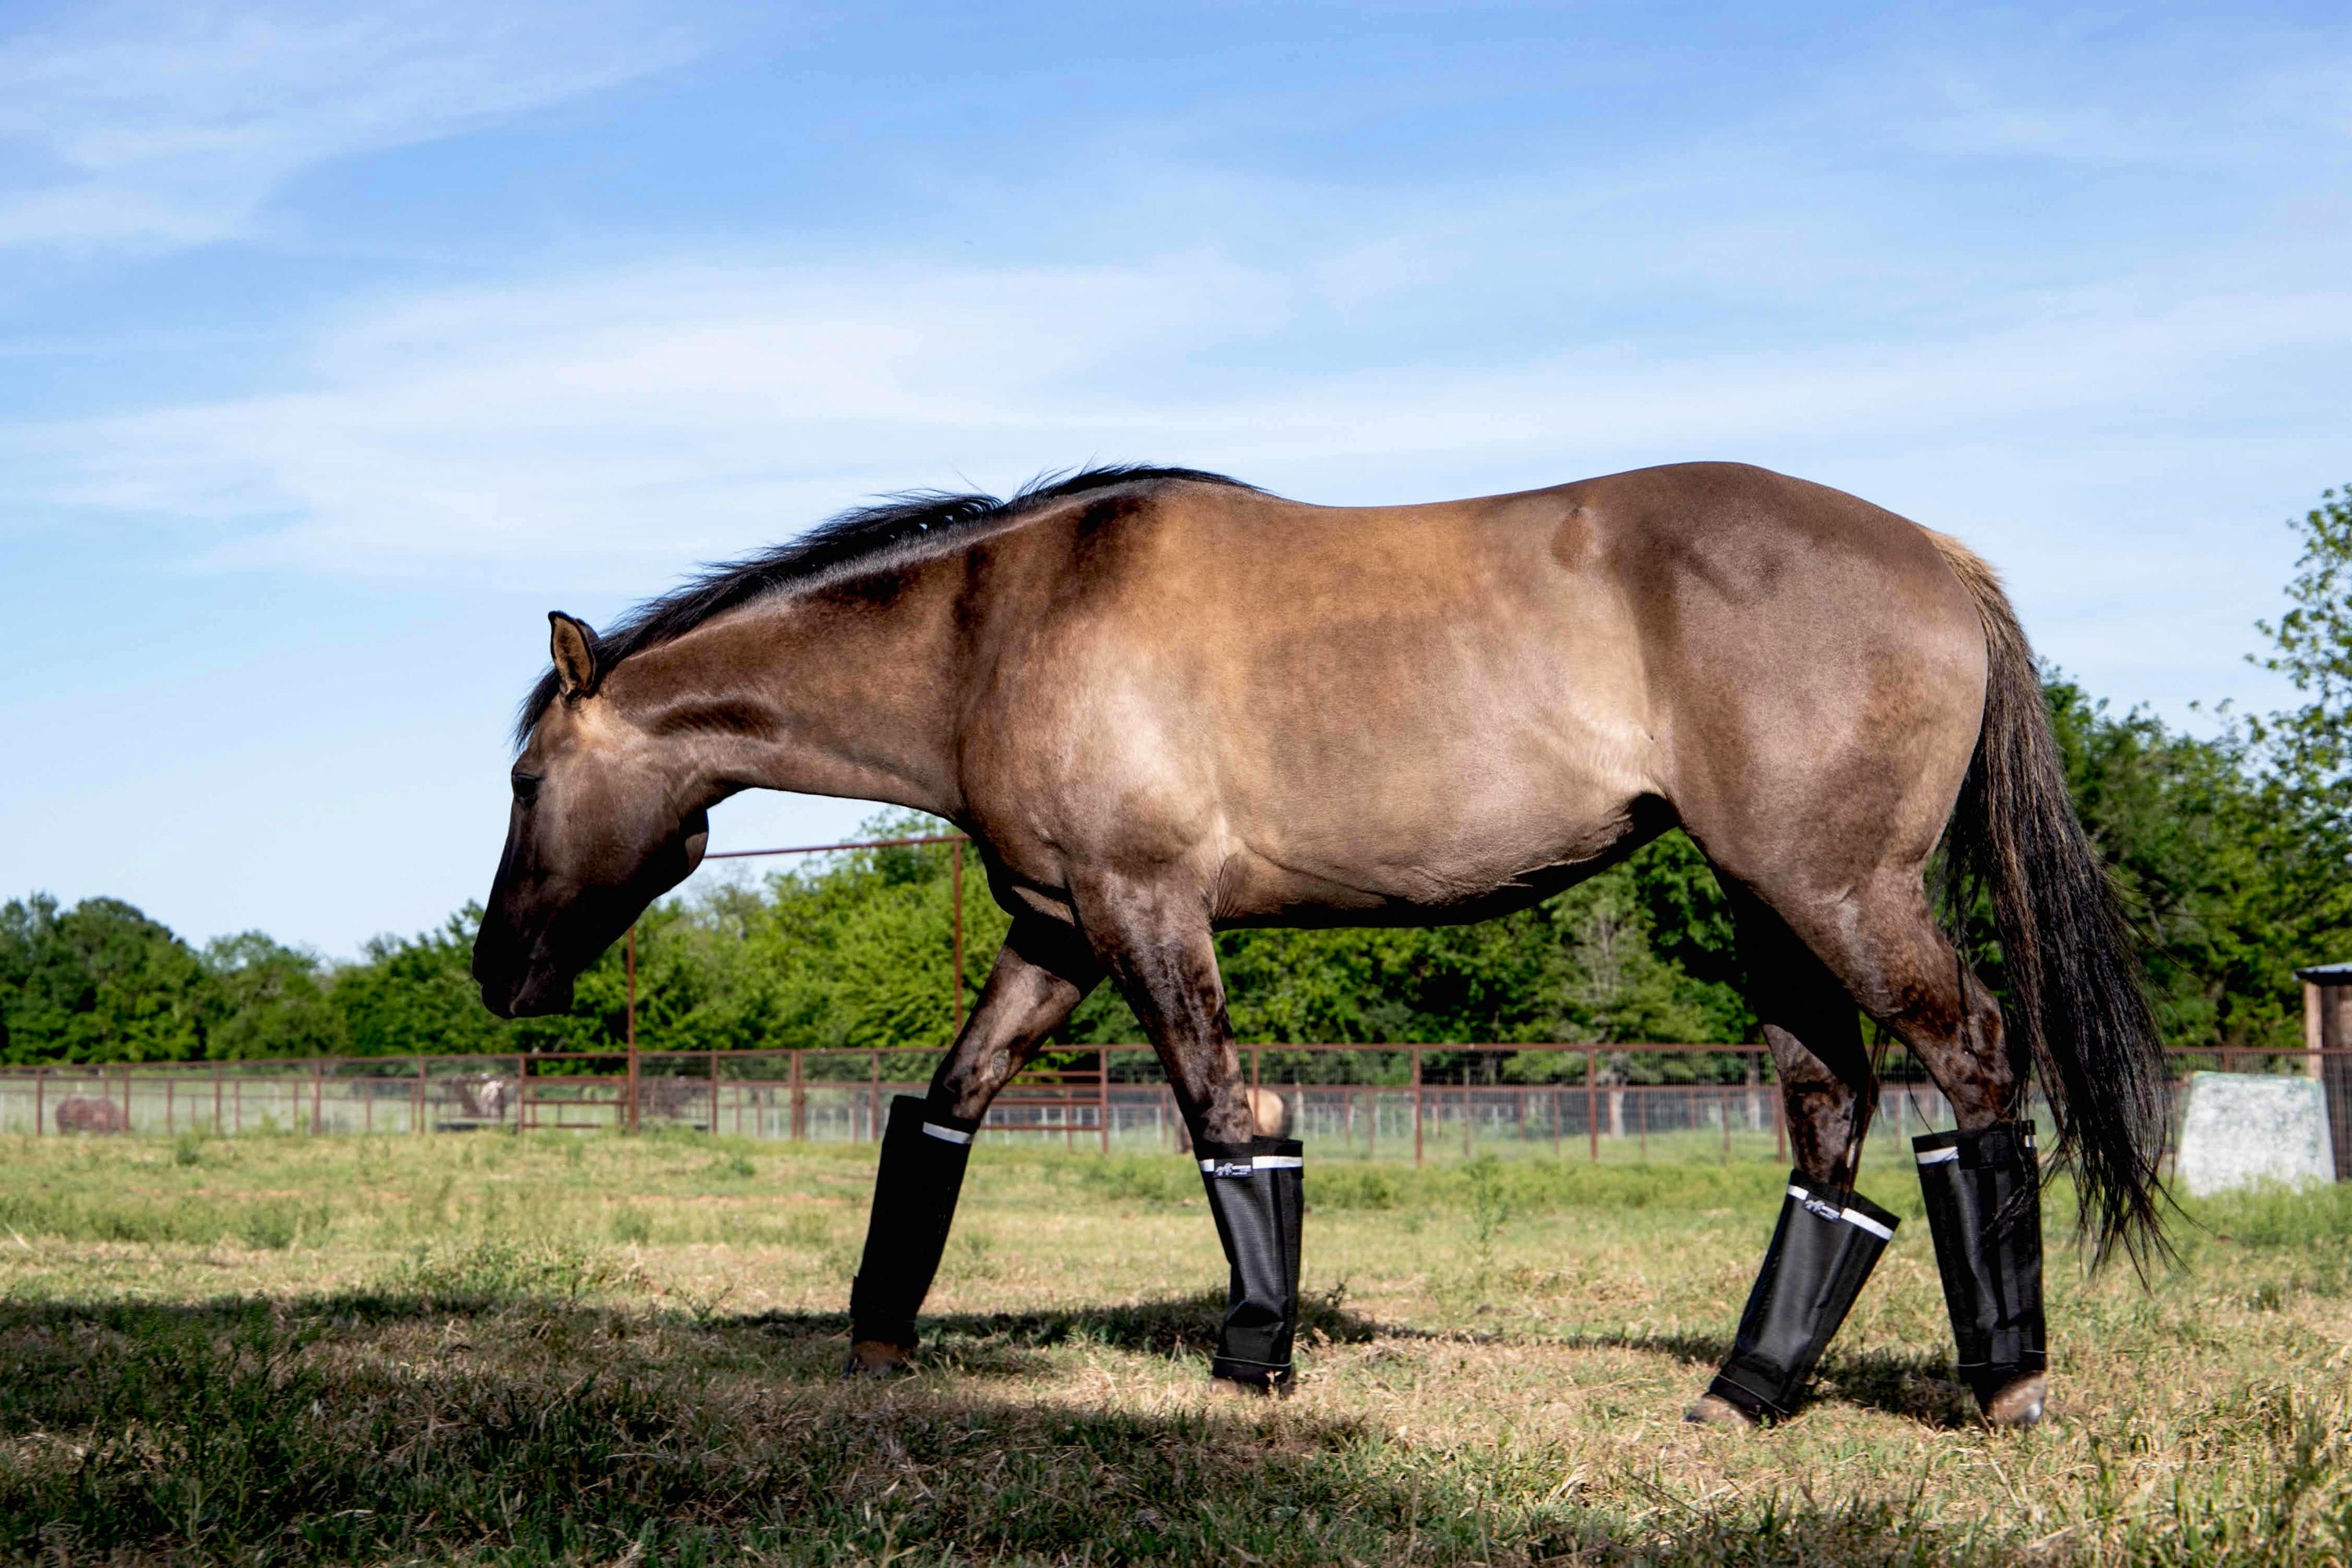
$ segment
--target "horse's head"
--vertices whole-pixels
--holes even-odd
[[[500,1016],[548,1015],[569,1007],[575,978],[622,934],[651,901],[684,879],[700,861],[709,837],[705,802],[681,794],[692,786],[671,747],[663,747],[601,695],[595,637],[583,623],[558,613],[551,616],[557,693],[538,719],[512,769],[513,799],[506,844],[475,947],[473,971],[486,1005]]]

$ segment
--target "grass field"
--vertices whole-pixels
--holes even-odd
[[[1133,1563],[2345,1563],[2352,1538],[2352,1205],[2346,1188],[2199,1206],[2181,1268],[2141,1292],[2126,1268],[2088,1280],[2053,1251],[2054,1423],[2019,1436],[1983,1431],[1948,1373],[1948,1334],[1913,1181],[1885,1170],[1864,1190],[1911,1217],[1825,1366],[1818,1402],[1793,1423],[1757,1436],[1685,1426],[1679,1415],[1723,1351],[1775,1211],[1781,1173],[1769,1163],[1310,1165],[1301,1392],[1279,1405],[1208,1400],[1203,1360],[1223,1270],[1196,1178],[1180,1160],[980,1149],[938,1290],[923,1373],[888,1384],[842,1384],[845,1288],[862,1235],[870,1149],[788,1150],[706,1139],[478,1135],[417,1139],[0,1140],[0,1556],[22,1562]]]

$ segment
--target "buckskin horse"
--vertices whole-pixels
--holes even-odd
[[[1962,1373],[1993,1424],[2037,1423],[2046,1389],[2038,1156],[2026,1087],[2036,1077],[2096,1245],[2162,1248],[2163,1064],[2114,894],[2071,806],[2028,644],[1991,569],[1959,543],[1844,493],[1748,466],[1693,463],[1442,505],[1335,509],[1292,502],[1222,476],[1173,468],[1103,468],[1037,481],[1010,499],[922,492],[859,510],[645,604],[606,634],[553,614],[551,667],[521,710],[509,835],[474,952],[482,998],[500,1016],[563,1009],[578,973],[701,859],[710,805],[750,787],[867,798],[934,813],[968,833],[1013,925],[978,1001],[925,1095],[892,1105],[852,1308],[851,1373],[904,1366],[949,1228],[971,1137],[997,1093],[1095,984],[1108,977],[1142,1021],[1189,1126],[1231,1278],[1213,1378],[1237,1391],[1277,1392],[1290,1380],[1302,1205],[1301,1145],[1255,1132],[1211,941],[1220,926],[1467,922],[1529,906],[1679,826],[1706,855],[1731,902],[1752,1002],[1784,1089],[1795,1170],[1731,1352],[1690,1416],[1736,1426],[1786,1417],[1895,1229],[1895,1217],[1853,1191],[1875,1080],[1856,1006],[1917,1056],[1955,1108],[1957,1128],[1915,1148]],[[1941,844],[1952,870],[1990,901],[2011,996],[2010,1019],[1937,925],[1924,879]]]

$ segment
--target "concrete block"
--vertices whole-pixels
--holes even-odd
[[[2201,1196],[2265,1182],[2294,1185],[2331,1182],[2336,1178],[2324,1097],[2320,1083],[2302,1077],[2200,1072],[2190,1075],[2176,1163],[2176,1179],[2189,1195]]]

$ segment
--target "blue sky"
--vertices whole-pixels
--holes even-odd
[[[1437,500],[1694,457],[1747,459],[1842,486],[1970,541],[2003,568],[2040,647],[2100,694],[2193,724],[2192,700],[2277,701],[2244,658],[2292,562],[2285,520],[2352,475],[2352,24],[2340,6],[2037,8],[1633,5],[782,5],[0,4],[0,895],[124,896],[195,938],[255,927],[341,955],[375,931],[421,929],[486,889],[504,824],[505,722],[544,657],[548,607],[602,620],[698,563],[778,538],[871,492],[929,484],[995,488],[1085,459],[1184,462],[1328,502]],[[835,837],[867,808],[766,795],[716,814],[720,847]]]

